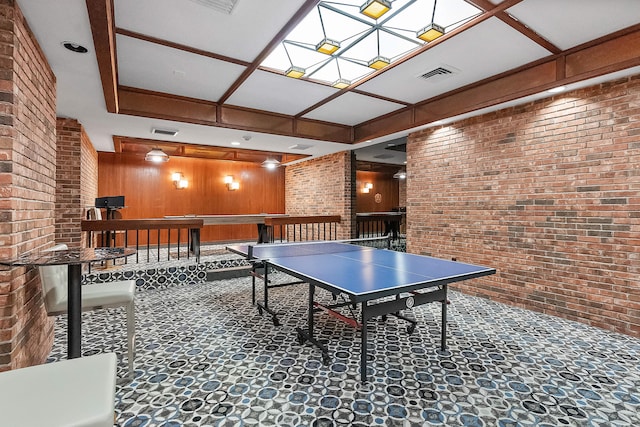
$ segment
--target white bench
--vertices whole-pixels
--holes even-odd
[[[116,356],[113,352],[95,355],[17,369],[0,373],[0,424],[4,426],[39,427],[114,427],[115,388],[116,378]]]

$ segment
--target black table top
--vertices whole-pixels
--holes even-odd
[[[82,264],[91,262],[115,259],[132,255],[136,253],[135,248],[72,248],[67,250],[47,251],[41,251],[24,254],[15,259],[4,260],[0,259],[0,265],[17,266],[56,265]]]

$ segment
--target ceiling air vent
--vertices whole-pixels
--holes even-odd
[[[227,14],[231,14],[238,0],[190,0],[192,1],[208,7],[216,11]]]
[[[420,79],[430,82],[438,82],[448,78],[455,74],[456,74],[460,71],[453,67],[447,66],[440,66],[436,68],[424,73],[417,76]]]
[[[290,149],[301,150],[306,150],[312,147],[313,147],[313,145],[301,144],[296,144],[289,147]]]
[[[156,128],[152,128],[151,131],[152,134],[155,134],[167,136],[175,136],[179,133],[178,132],[177,130],[163,129]]]

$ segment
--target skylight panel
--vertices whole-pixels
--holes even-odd
[[[375,71],[385,67],[457,27],[480,13],[479,9],[463,0],[449,0],[438,3],[434,0],[384,0],[383,12],[376,20],[360,12],[373,3],[366,0],[343,0],[339,1],[322,1],[298,24],[278,47],[263,61],[262,66],[280,71],[291,77],[313,79],[342,89]]]

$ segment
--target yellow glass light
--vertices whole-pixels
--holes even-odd
[[[303,76],[306,72],[304,68],[292,66],[284,73],[288,77],[295,78],[299,78]]]
[[[339,89],[343,89],[351,85],[351,81],[344,79],[339,79],[332,83],[332,86]]]
[[[368,0],[362,5],[359,12],[373,19],[377,19],[384,14],[390,10],[391,6],[390,2],[386,0]]]
[[[368,66],[371,68],[378,70],[383,68],[389,65],[391,61],[387,58],[380,56],[375,57],[375,58],[368,62]]]
[[[425,41],[430,42],[444,35],[445,31],[444,27],[442,27],[433,23],[417,32],[416,37]]]
[[[325,38],[321,42],[316,45],[316,51],[329,55],[333,53],[339,49],[341,44],[337,41]]]

